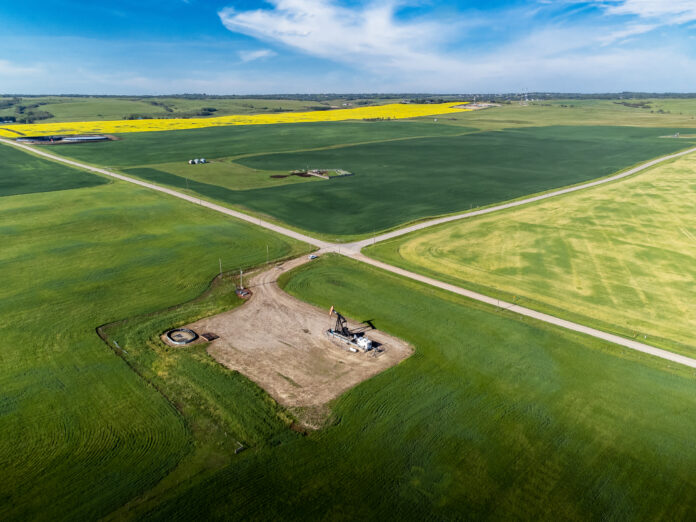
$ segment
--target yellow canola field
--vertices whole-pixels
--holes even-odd
[[[0,128],[0,136],[14,138],[21,136],[36,136],[82,134],[109,134],[135,132],[161,131],[202,128],[220,126],[312,122],[372,119],[400,119],[447,114],[471,110],[463,108],[464,102],[437,104],[393,104],[321,111],[247,115],[233,115],[209,118],[124,120],[25,124],[7,124]]]

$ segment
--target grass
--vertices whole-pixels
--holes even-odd
[[[354,319],[372,319],[378,328],[407,339],[416,346],[417,353],[399,365],[349,391],[334,404],[334,422],[326,429],[275,447],[266,446],[246,453],[225,469],[190,487],[185,484],[164,503],[152,502],[144,513],[151,519],[224,518],[281,519],[624,519],[691,518],[696,510],[693,469],[696,459],[690,440],[696,421],[693,392],[695,380],[692,370],[671,367],[668,363],[477,305],[462,298],[409,281],[341,257],[325,256],[283,278],[286,290],[323,308],[334,304]]]
[[[22,194],[63,190],[75,188],[96,186],[109,182],[104,178],[60,164],[42,159],[36,156],[26,154],[10,146],[0,144],[0,193],[0,197]]]
[[[155,387],[177,407],[189,428],[193,444],[193,450],[181,458],[175,469],[146,494],[127,503],[111,514],[111,518],[133,517],[142,512],[152,503],[158,504],[168,501],[185,483],[188,487],[204,480],[232,463],[238,450],[279,444],[293,440],[299,435],[290,430],[293,418],[261,389],[237,372],[231,372],[219,364],[206,353],[207,344],[175,349],[167,347],[159,338],[159,334],[173,327],[178,326],[231,309],[244,303],[235,294],[236,271],[215,278],[208,289],[197,298],[166,310],[137,316],[103,326],[99,330],[101,336],[140,376]]]
[[[389,263],[514,301],[518,303],[672,349],[692,356],[696,355],[693,332],[696,327],[692,290],[696,282],[696,263],[691,253],[696,245],[696,225],[691,218],[696,191],[696,158],[691,154],[618,182],[515,209],[461,221],[418,232],[368,248],[365,253]]]
[[[5,197],[0,212],[4,240],[0,260],[4,282],[0,291],[0,391],[0,459],[4,474],[0,486],[0,519],[95,519],[107,514],[186,466],[186,459],[202,459],[196,469],[216,466],[214,449],[225,451],[232,443],[200,452],[200,433],[219,442],[226,436],[250,445],[285,433],[285,424],[268,398],[244,378],[222,370],[205,357],[203,350],[162,354],[143,345],[144,356],[134,350],[131,361],[118,356],[96,335],[95,328],[102,324],[158,310],[197,297],[217,272],[220,257],[227,271],[264,263],[268,244],[271,259],[307,252],[306,246],[166,196],[119,182],[94,188]],[[229,291],[211,304],[170,312],[172,321],[237,303]],[[171,374],[170,402],[164,399],[156,388]],[[145,362],[138,369],[145,381],[130,368],[142,358]],[[159,332],[164,323],[151,324]]]

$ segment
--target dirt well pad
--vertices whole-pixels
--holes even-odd
[[[306,256],[271,268],[254,276],[249,283],[254,295],[247,303],[231,311],[197,321],[185,327],[198,332],[213,332],[220,337],[212,342],[208,350],[214,358],[229,368],[240,372],[256,382],[281,404],[289,408],[320,407],[354,386],[407,358],[414,351],[407,343],[377,330],[365,330],[368,336],[379,343],[384,351],[376,355],[372,352],[353,353],[342,348],[327,337],[325,332],[333,323],[326,310],[319,309],[296,299],[280,289],[275,281],[281,274],[308,261]],[[366,326],[349,321],[350,328],[357,330]]]

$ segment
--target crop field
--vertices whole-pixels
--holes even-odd
[[[54,117],[43,120],[37,123],[83,121],[90,120],[121,119],[130,114],[151,114],[155,116],[166,116],[167,112],[163,106],[154,105],[144,100],[130,99],[113,99],[109,98],[95,99],[82,99],[78,98],[72,99],[57,98],[53,99],[40,99],[35,100],[26,99],[21,102],[26,104],[41,103],[39,109],[50,112]]]
[[[234,158],[251,154],[282,152],[339,146],[350,144],[429,136],[434,137],[460,134],[473,129],[444,125],[435,125],[423,122],[380,121],[376,122],[328,122],[248,126],[234,126],[162,132],[124,134],[119,141],[53,147],[50,151],[74,159],[117,168],[123,168],[180,161],[186,163],[189,159],[203,157],[207,159]]]
[[[21,194],[40,192],[45,192],[100,185],[109,182],[104,178],[90,174],[83,171],[42,159],[19,151],[10,146],[0,144],[0,197]]]
[[[227,159],[216,159],[200,165],[191,166],[183,161],[151,165],[146,167],[123,169],[127,174],[144,179],[153,180],[163,176],[164,181],[171,177],[185,181],[185,185],[180,188],[191,188],[191,182],[214,185],[231,190],[245,190],[308,182],[317,182],[321,179],[313,176],[305,177],[290,175],[288,171],[262,171],[244,166]]]
[[[1,137],[62,135],[96,133],[114,134],[119,133],[166,131],[236,125],[255,125],[355,120],[368,119],[404,119],[455,113],[469,110],[464,108],[462,102],[437,104],[403,104],[397,103],[331,110],[261,114],[233,115],[214,117],[151,119],[130,119],[126,120],[17,124],[7,124],[0,128]]]
[[[441,117],[439,121],[455,125],[473,126],[482,130],[496,130],[535,126],[574,125],[603,126],[626,126],[672,128],[696,128],[696,99],[650,99],[644,100],[561,100],[537,101],[524,105],[515,102],[490,109],[448,115]]]
[[[693,211],[696,194],[696,155],[688,155],[618,182],[515,209],[462,221],[415,233],[371,247],[365,252],[386,262],[489,293],[497,289],[508,299],[530,307],[565,316],[631,337],[662,345],[692,356],[696,353],[693,333],[696,329],[696,311],[693,292],[696,282],[696,218]]]
[[[286,99],[209,97],[202,96],[184,97],[151,97],[125,96],[113,97],[85,96],[77,97],[55,96],[33,96],[31,97],[0,97],[0,121],[6,116],[18,116],[18,106],[23,106],[29,110],[36,109],[50,113],[51,117],[39,121],[44,123],[116,120],[137,116],[156,118],[187,117],[207,113],[211,116],[288,112],[303,112],[315,110],[326,110],[337,107],[385,104],[394,101],[383,99],[362,99],[358,100],[332,99],[319,101]]]
[[[241,376],[223,370],[203,352],[172,353],[152,351],[147,344],[119,358],[94,332],[100,324],[159,310],[194,298],[203,292],[223,261],[224,271],[265,263],[268,251],[271,259],[297,255],[308,250],[305,246],[169,197],[117,181],[97,187],[3,197],[0,212],[3,246],[0,250],[3,284],[0,290],[0,434],[0,461],[4,475],[0,483],[0,519],[96,519],[157,484],[175,468],[180,472],[182,459],[201,459],[208,465],[220,457],[210,451],[201,454],[199,439],[214,438],[216,450],[230,455],[238,442],[251,446],[286,436],[286,422],[266,395]],[[238,304],[230,282],[203,304],[168,312],[163,323],[152,326],[157,333],[171,324]],[[164,393],[172,400],[170,404],[157,392],[165,375],[169,377]],[[219,394],[226,394],[235,401],[231,406]]]
[[[365,234],[422,218],[483,206],[604,176],[632,165],[689,146],[687,140],[663,139],[658,137],[662,131],[621,127],[547,127],[467,134],[459,136],[416,139],[360,145],[316,151],[250,156],[236,161],[251,168],[273,170],[307,164],[311,167],[339,165],[356,175],[329,183],[307,184],[245,192],[244,205],[254,211],[270,215],[299,228],[326,234]]]
[[[364,235],[423,218],[478,207],[604,176],[642,161],[688,147],[693,140],[660,138],[669,130],[628,127],[541,127],[476,133],[467,128],[423,122],[386,122],[382,123],[331,123],[291,126],[269,126],[239,129],[211,129],[167,137],[166,133],[134,134],[117,142],[50,148],[59,153],[92,163],[117,167],[127,173],[156,183],[195,192],[201,196],[277,219],[297,228],[334,238]],[[356,175],[324,182],[287,184],[288,179],[273,180],[270,175],[305,168],[344,168]],[[187,166],[185,159],[202,156],[230,164],[223,167]],[[167,157],[180,158],[181,167],[155,167]],[[267,153],[280,142],[275,153]],[[141,166],[128,168],[140,160]]]
[[[345,393],[334,402],[328,425],[313,433],[297,433],[296,419],[247,378],[214,362],[203,344],[183,349],[166,348],[157,338],[166,328],[189,324],[241,305],[234,292],[236,271],[309,252],[309,247],[162,194],[84,173],[99,186],[37,193],[53,179],[55,165],[3,146],[18,156],[2,174],[15,186],[34,175],[33,193],[3,196],[0,212],[3,234],[0,264],[6,282],[0,290],[0,465],[0,519],[105,519],[280,518],[382,519],[481,518],[504,519],[688,519],[696,516],[696,456],[691,443],[696,425],[696,378],[692,370],[484,306],[330,254],[281,277],[280,284],[292,295],[325,309],[333,304],[352,319],[367,321],[416,347],[413,356]],[[662,139],[672,128],[565,126],[476,131],[459,120],[448,122],[340,122],[248,126],[127,134],[111,143],[51,147],[47,150],[176,187],[328,235],[367,233],[415,219],[591,179],[690,145],[689,139]],[[544,292],[558,281],[599,295],[597,309],[638,310],[626,319],[658,329],[676,343],[693,327],[688,293],[695,275],[689,256],[696,232],[691,221],[695,163],[689,157],[624,181],[523,209],[467,223],[472,229],[437,228],[431,244],[418,251],[438,276],[460,281],[440,268],[479,263],[503,281],[523,270],[533,289]],[[268,176],[308,166],[354,170],[352,177],[304,182]],[[523,251],[517,259],[503,248],[506,229]],[[605,263],[601,283],[590,284],[597,261]],[[660,307],[685,321],[668,325]],[[210,165],[186,165],[193,156],[214,160]],[[657,265],[664,278],[643,286]],[[393,243],[377,247],[400,257]],[[453,242],[454,248],[437,247],[441,240]],[[15,170],[31,165],[20,179]]]
[[[457,518],[488,519],[689,519],[696,513],[696,491],[693,473],[696,457],[691,441],[696,422],[693,372],[669,367],[665,362],[485,308],[457,296],[423,286],[343,258],[326,256],[283,279],[287,291],[322,308],[334,304],[354,318],[373,320],[378,328],[402,337],[417,347],[414,355],[397,366],[351,390],[334,405],[334,423],[323,430],[282,444],[247,452],[232,465],[190,487],[185,483],[163,503],[145,501],[131,516],[147,514],[154,519],[224,517],[233,513],[235,518],[450,519]]]
[[[660,137],[674,134],[674,129],[600,126],[523,127],[504,131],[477,132],[472,128],[422,121],[418,122],[344,122],[216,128],[184,131],[128,134],[116,142],[52,147],[51,151],[86,162],[118,168],[127,174],[182,190],[187,189],[206,198],[272,218],[312,233],[334,238],[362,236],[420,219],[490,204],[607,175],[640,162],[687,147],[694,139],[669,139]],[[356,175],[324,182],[298,183],[300,179],[270,177],[306,167],[313,168],[344,168]],[[219,162],[203,166],[189,166],[186,161],[197,156]]]

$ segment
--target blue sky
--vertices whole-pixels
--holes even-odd
[[[224,94],[319,92],[512,92],[527,91],[598,92],[626,90],[696,92],[696,0],[607,0],[584,2],[569,0],[492,0],[488,1],[394,0],[271,0],[264,2],[245,0],[115,0],[108,2],[68,0],[42,0],[35,2],[7,1],[0,2],[0,93],[159,94],[193,92]]]

